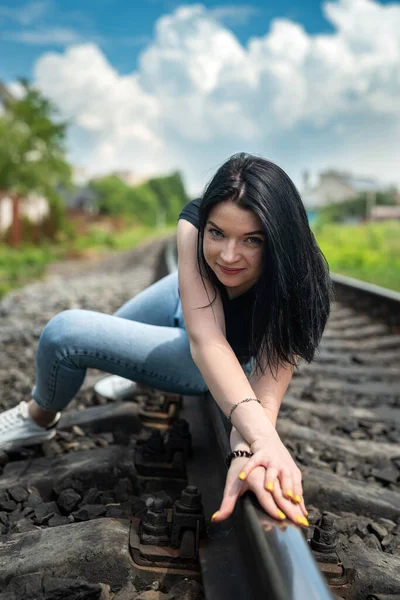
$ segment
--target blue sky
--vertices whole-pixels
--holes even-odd
[[[14,0],[8,3],[1,0],[0,6],[0,79],[8,81],[20,76],[32,78],[32,67],[36,59],[46,50],[58,50],[66,45],[65,40],[88,40],[97,42],[113,65],[122,73],[129,72],[135,68],[139,52],[152,39],[155,23],[160,16],[183,4],[196,4],[197,2],[178,2],[166,0],[135,0],[131,3],[124,0],[68,1],[40,1],[28,3],[24,0]],[[300,3],[289,0],[270,2],[259,0],[247,4],[240,0],[220,3],[206,0],[201,3],[211,9],[219,10],[222,19],[244,45],[251,37],[265,34],[272,19],[278,17],[285,17],[302,24],[308,33],[327,32],[332,31],[332,27],[323,16],[320,3],[316,0],[304,0]],[[51,42],[51,33],[60,39],[58,43]]]
[[[70,160],[92,174],[118,168],[131,169],[137,176],[181,169],[192,192],[199,191],[218,164],[235,151],[242,150],[267,156],[285,168],[299,186],[304,168],[315,175],[324,168],[338,168],[400,184],[397,160],[400,129],[400,35],[400,3],[383,0],[332,0],[324,3],[313,0],[245,3],[233,0],[224,3],[163,0],[114,0],[68,1],[43,0],[6,2],[0,1],[0,80],[10,83],[22,76],[32,80],[71,123],[68,142]]]

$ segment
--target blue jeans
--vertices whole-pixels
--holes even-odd
[[[31,396],[42,409],[58,411],[66,407],[76,394],[84,381],[87,368],[94,368],[139,382],[163,391],[195,396],[208,390],[199,370],[191,357],[188,337],[185,329],[181,304],[178,292],[178,276],[176,272],[155,283],[127,302],[113,315],[86,310],[66,310],[53,317],[43,330],[39,340],[36,358],[36,382]]]

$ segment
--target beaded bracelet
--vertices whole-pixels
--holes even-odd
[[[227,468],[229,469],[233,458],[246,456],[245,457],[249,458],[254,455],[251,451],[241,450],[236,450],[231,452],[227,455],[225,460]]]
[[[261,404],[261,402],[259,399],[255,398],[246,398],[242,400],[233,405],[228,416],[227,417],[228,422],[231,423],[231,417],[234,410],[242,403],[251,401],[255,401]]]

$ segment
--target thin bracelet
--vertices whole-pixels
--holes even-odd
[[[233,411],[242,403],[251,401],[255,401],[261,404],[261,402],[259,399],[255,398],[246,398],[242,400],[233,405],[228,416],[227,417],[228,422],[231,423],[231,419]]]
[[[229,469],[233,458],[246,456],[245,457],[249,458],[254,455],[251,451],[241,450],[236,450],[231,452],[227,455],[225,460],[227,468]]]

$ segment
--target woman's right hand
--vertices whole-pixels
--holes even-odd
[[[238,477],[245,469],[249,459],[242,457],[237,457],[232,460],[227,476],[222,502],[219,508],[212,517],[213,522],[223,521],[231,515],[233,511],[238,498],[243,495],[246,491],[251,491],[255,494],[260,505],[271,517],[280,521],[285,520],[287,517],[297,524],[305,525],[308,523],[304,520],[306,512],[304,504],[296,504],[279,494],[277,486],[273,493],[266,488],[266,476],[267,470],[262,466],[258,466],[251,470],[251,471],[244,481]]]

